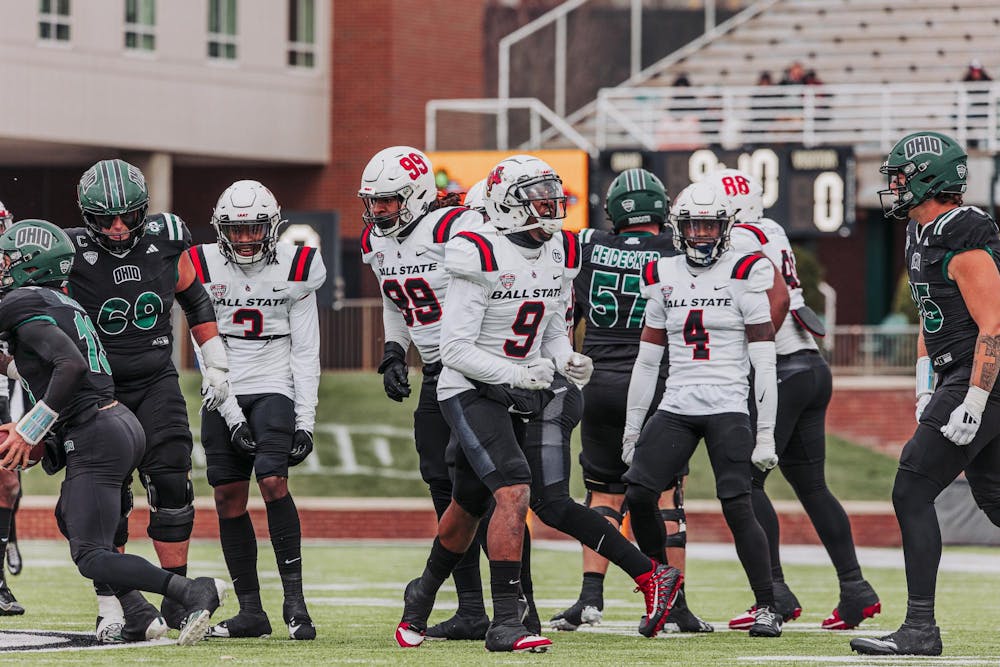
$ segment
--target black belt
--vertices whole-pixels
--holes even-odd
[[[819,355],[819,352],[817,350],[809,349],[803,349],[787,354],[782,354],[776,355],[777,361],[780,361],[797,357],[813,355]]]
[[[289,336],[289,334],[262,336],[244,336],[220,333],[219,335],[223,338],[229,339],[230,338],[246,340],[252,340],[269,341],[284,338]]]

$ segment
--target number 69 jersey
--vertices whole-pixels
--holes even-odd
[[[397,342],[406,350],[411,339],[426,365],[440,360],[439,344],[442,309],[450,280],[444,264],[445,246],[449,240],[464,231],[483,231],[489,229],[478,211],[463,207],[447,207],[430,212],[418,221],[410,233],[402,239],[374,236],[371,226],[365,229],[361,241],[363,262],[370,265],[379,282],[383,300],[383,317],[387,341]]]
[[[294,400],[297,428],[311,427],[315,412],[316,394],[320,375],[318,318],[314,293],[325,281],[326,269],[316,248],[277,242],[274,262],[260,262],[242,267],[227,261],[215,243],[191,247],[189,254],[196,273],[212,300],[220,333],[227,347],[233,393],[239,395],[279,393]]]
[[[438,382],[438,400],[444,400],[473,387],[472,380],[494,385],[512,384],[517,366],[536,362],[543,354],[542,348],[561,344],[570,352],[566,315],[571,299],[572,282],[580,267],[580,247],[578,237],[571,232],[557,233],[539,249],[537,258],[528,258],[504,235],[493,231],[481,234],[466,232],[449,241],[446,250],[446,268],[452,279],[442,321],[440,345],[445,366]]]
[[[701,415],[734,412],[747,413],[750,367],[745,326],[770,322],[770,304],[765,291],[773,285],[773,266],[761,254],[743,255],[727,251],[711,266],[693,274],[683,255],[658,260],[644,267],[642,294],[647,298],[646,327],[666,330],[669,348],[669,373],[659,409],[683,415]]]

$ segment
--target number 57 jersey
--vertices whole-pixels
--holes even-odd
[[[319,379],[319,328],[314,293],[325,281],[326,269],[316,248],[277,242],[274,262],[263,261],[242,266],[231,263],[221,254],[217,243],[191,247],[189,254],[196,273],[212,300],[220,333],[227,347],[230,366],[230,381],[236,395],[279,393],[295,400],[297,396],[316,395],[312,384]],[[296,414],[301,410],[296,400]]]
[[[747,413],[750,365],[747,345],[746,326],[770,322],[770,305],[766,292],[773,284],[774,275],[771,263],[760,254],[743,255],[727,251],[709,268],[695,270],[688,266],[684,255],[661,259],[643,268],[643,296],[647,298],[646,327],[666,330],[669,348],[669,372],[660,409],[683,415],[702,415],[729,412]]]

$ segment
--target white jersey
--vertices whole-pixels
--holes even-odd
[[[659,409],[685,415],[700,415],[733,412],[747,413],[750,367],[745,326],[770,322],[770,306],[766,291],[773,283],[773,267],[760,255],[743,255],[728,250],[710,267],[698,269],[689,266],[684,255],[662,258],[643,269],[642,294],[647,298],[646,327],[666,330],[669,349],[669,372]]]
[[[445,269],[444,257],[446,245],[450,239],[465,231],[489,231],[479,211],[462,207],[446,207],[426,214],[405,238],[375,236],[370,225],[364,232],[361,239],[363,261],[371,266],[379,282],[383,301],[383,319],[386,342],[394,341],[406,349],[412,339],[425,365],[439,361],[440,321],[450,278]]]
[[[776,354],[785,355],[804,349],[819,350],[812,335],[797,324],[791,313],[805,305],[801,285],[796,272],[795,256],[783,227],[772,219],[763,218],[754,223],[741,223],[734,225],[730,236],[730,240],[733,251],[740,255],[761,252],[779,268],[788,290],[790,299],[789,310],[775,336]]]
[[[444,400],[474,387],[470,379],[493,385],[512,383],[519,365],[529,365],[544,356],[567,356],[571,351],[566,322],[573,279],[580,270],[580,241],[573,232],[559,232],[537,250],[537,257],[529,258],[505,236],[495,231],[481,234],[465,232],[447,244],[445,263],[452,280],[441,328],[441,350],[445,366],[438,382],[438,399]]]
[[[217,244],[196,245],[188,250],[192,262],[214,305],[219,331],[227,349],[230,367],[229,377],[233,394],[238,395],[278,393],[291,398],[295,403],[296,428],[313,432],[320,374],[319,346],[320,340],[315,291],[325,282],[326,270],[318,249],[277,242],[274,263],[259,262],[251,265],[231,264],[221,253]]]

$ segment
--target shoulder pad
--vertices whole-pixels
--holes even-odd
[[[731,275],[732,279],[746,282],[742,284],[746,290],[754,292],[765,291],[773,286],[774,277],[772,264],[767,258],[760,254],[754,253],[740,258],[735,262]]]
[[[987,214],[978,208],[971,206],[962,206],[942,215],[936,221],[929,223],[932,227],[929,231],[928,245],[954,251],[983,248],[992,242],[996,242],[998,238],[998,230],[996,222]]]
[[[661,259],[647,263],[643,268],[641,272],[641,277],[640,294],[647,299],[652,297],[657,292],[657,287],[661,281],[661,263],[665,259]]]
[[[479,227],[485,224],[482,214],[471,208],[460,206],[447,208],[433,227],[432,234],[433,243],[446,244],[460,229],[470,229],[477,232]]]
[[[75,248],[89,248],[93,243],[86,228],[81,227],[64,229],[64,231],[70,239]]]
[[[581,230],[577,235],[582,246],[598,242],[605,236],[613,236],[608,231],[592,228],[586,228]]]
[[[162,239],[179,242],[184,247],[191,246],[192,238],[186,224],[181,218],[171,213],[164,212],[147,216],[145,224],[146,230],[146,235],[156,236]]]
[[[362,256],[369,256],[373,251],[372,240],[373,234],[372,230],[373,226],[368,224],[364,229],[361,235],[361,244]]]
[[[23,287],[15,289],[4,296],[0,304],[0,331],[9,332],[28,321],[35,319],[42,319],[54,322],[51,317],[46,315],[48,307],[38,287]]]
[[[565,230],[561,231],[563,251],[563,261],[566,268],[572,270],[579,270],[581,259],[581,243],[577,234],[571,231]]]
[[[208,284],[211,279],[209,267],[205,254],[204,245],[201,244],[190,247],[187,251],[188,255],[199,281],[203,284]]]
[[[445,267],[448,273],[475,282],[492,284],[494,280],[492,274],[499,270],[495,249],[493,243],[494,239],[490,235],[469,231],[463,231],[456,234],[446,245],[445,260]]]

